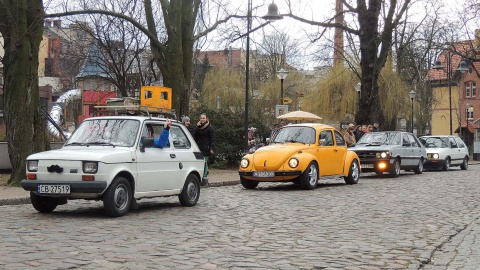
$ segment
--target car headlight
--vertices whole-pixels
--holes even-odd
[[[31,172],[35,172],[38,171],[38,160],[28,160],[27,163],[27,170]]]
[[[83,164],[83,172],[86,173],[96,173],[98,169],[98,162],[90,161],[84,161]]]
[[[387,158],[391,156],[389,155],[391,155],[389,151],[385,151],[387,152],[380,152],[376,153],[376,158]]]
[[[438,159],[439,158],[439,154],[437,153],[435,153],[431,156],[435,159]]]
[[[245,158],[243,158],[240,163],[240,166],[243,168],[247,168],[249,164],[249,160]]]
[[[297,158],[291,158],[288,163],[291,168],[296,168],[298,166],[299,162]]]

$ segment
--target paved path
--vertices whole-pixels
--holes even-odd
[[[471,166],[467,171],[427,172],[420,175],[404,173],[397,179],[364,174],[357,185],[345,185],[342,179],[323,181],[318,188],[309,192],[290,184],[262,184],[256,190],[245,190],[239,185],[203,189],[199,203],[194,207],[181,207],[176,197],[142,200],[139,208],[120,218],[109,218],[104,215],[102,202],[79,200],[60,206],[52,214],[39,214],[29,204],[0,206],[0,238],[2,242],[0,249],[0,268],[11,269],[37,268],[42,269],[64,269],[71,268],[96,269],[478,269],[480,258],[478,238],[480,234],[480,201],[477,196],[480,192],[480,166]],[[223,172],[223,182],[238,181],[237,172]],[[210,179],[214,178],[215,173],[211,173]]]

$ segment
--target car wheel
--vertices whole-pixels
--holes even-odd
[[[345,178],[345,183],[352,185],[358,183],[358,179],[360,178],[360,169],[358,166],[358,161],[354,160],[353,160],[351,165],[350,163],[350,169],[347,176],[343,177],[344,180]]]
[[[131,187],[127,179],[123,177],[116,177],[112,182],[106,191],[103,197],[104,206],[106,213],[110,216],[117,217],[125,215],[128,211],[130,207],[132,200],[132,192]]]
[[[200,185],[199,180],[197,176],[193,174],[190,174],[187,178],[181,193],[178,195],[180,203],[184,206],[190,207],[195,205],[198,201],[200,194]]]
[[[460,166],[461,170],[467,170],[468,168],[468,159],[466,156],[463,160],[462,164]]]
[[[423,170],[423,166],[424,162],[423,163],[423,158],[420,158],[419,162],[416,168],[414,169],[414,173],[417,174],[422,174]]]
[[[40,196],[32,192],[30,192],[30,199],[33,206],[38,212],[44,213],[48,213],[53,211],[59,204],[59,198],[43,196]]]
[[[240,179],[242,186],[246,189],[254,189],[258,186],[259,182],[257,181],[252,181],[245,178],[241,176],[240,175]]]
[[[311,162],[308,166],[306,170],[300,176],[299,182],[301,187],[304,189],[309,190],[316,188],[318,183],[318,172],[317,165],[313,162]]]
[[[392,165],[390,169],[390,177],[393,178],[397,178],[400,174],[400,161],[397,159],[395,159],[393,164]]]
[[[445,163],[443,167],[442,168],[443,171],[449,171],[450,169],[451,162],[449,157],[447,157],[445,161]]]

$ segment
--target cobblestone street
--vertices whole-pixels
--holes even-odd
[[[449,172],[425,172],[420,175],[404,172],[396,179],[364,173],[357,185],[345,185],[343,179],[322,181],[317,189],[310,191],[301,190],[292,184],[260,184],[256,190],[245,190],[239,185],[203,188],[198,206],[189,208],[181,207],[176,197],[140,201],[140,207],[121,218],[110,218],[104,215],[102,202],[74,201],[58,207],[52,214],[39,214],[29,204],[0,206],[0,235],[2,242],[0,249],[0,268],[23,269],[27,268],[56,269],[80,268],[85,269],[384,269],[476,269],[480,263],[480,252],[474,247],[478,247],[479,223],[480,166],[474,165],[465,171],[455,168]]]

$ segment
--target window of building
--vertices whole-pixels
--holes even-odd
[[[470,81],[465,83],[465,97],[467,98],[472,97],[476,97],[476,82]]]
[[[473,120],[473,112],[474,114],[473,106],[470,106],[466,108],[466,111],[467,119],[471,120],[472,118]]]

